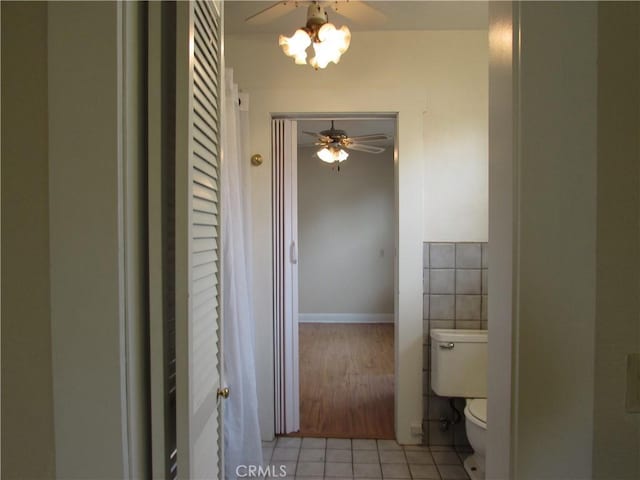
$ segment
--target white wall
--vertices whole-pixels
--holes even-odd
[[[352,151],[339,172],[313,155],[318,149],[302,148],[298,149],[298,232],[299,254],[299,301],[301,318],[341,318],[341,316],[306,316],[302,314],[388,314],[393,315],[394,246],[395,210],[393,147],[388,147],[382,154],[374,154]]]
[[[474,239],[467,229],[460,232],[446,224],[436,228],[430,225],[435,215],[426,216],[425,211],[448,208],[449,202],[424,195],[424,176],[434,158],[425,155],[425,148],[430,145],[431,138],[423,139],[426,117],[431,131],[438,132],[438,125],[462,126],[460,130],[448,133],[454,138],[475,138],[481,134],[469,134],[470,123],[486,133],[487,63],[487,31],[446,31],[386,32],[354,32],[350,49],[338,64],[321,71],[296,65],[281,53],[275,35],[230,35],[225,38],[226,64],[234,68],[237,82],[251,96],[251,153],[262,153],[265,159],[264,165],[252,169],[254,253],[254,299],[258,338],[272,339],[271,215],[270,114],[292,112],[398,112],[397,202],[399,231],[396,306],[397,381],[396,386],[396,435],[401,443],[418,443],[421,436],[411,434],[409,426],[422,420],[422,242],[431,238],[425,236],[425,221],[449,241],[486,240],[486,224]],[[269,342],[258,342],[257,353],[261,428],[266,439],[273,435],[273,345]],[[464,195],[464,177],[446,178],[452,190]],[[485,109],[466,107],[472,97],[484,99]],[[486,150],[483,146],[476,154],[479,163],[486,162]],[[474,206],[468,208],[470,218],[487,217],[477,213]],[[446,143],[456,149],[456,143],[438,140],[438,144]],[[473,111],[477,116],[476,122],[469,122]],[[469,151],[465,140],[464,155]]]
[[[49,257],[48,159],[47,148],[47,6],[43,3],[2,2],[2,283],[2,472],[2,479],[51,478],[55,477],[55,461],[52,401]]]
[[[428,108],[423,115],[424,165],[424,204],[423,237],[426,242],[488,242],[488,189],[488,74],[487,39],[483,38],[480,45],[482,50],[477,49],[464,59],[466,72],[459,72],[447,67],[440,73],[452,83],[451,91],[456,90],[456,100],[452,102],[449,94],[441,95],[430,92]],[[464,79],[455,78],[463,74]]]
[[[626,356],[633,352],[640,352],[640,296],[637,291],[640,284],[640,185],[638,175],[640,167],[640,5],[637,1],[622,4],[603,2],[598,7],[598,107],[597,264],[597,293],[596,300],[594,422],[593,477],[599,479],[640,479],[640,414],[627,413],[624,407],[627,384],[626,371]]]
[[[638,281],[640,187],[638,183],[640,114],[639,47],[640,18],[638,4],[540,3],[508,4],[491,4],[491,89],[490,93],[491,193],[490,211],[492,248],[489,288],[502,292],[489,304],[490,351],[489,364],[489,441],[487,478],[562,479],[632,479],[640,475],[640,416],[625,413],[625,354],[638,349],[639,319]],[[513,360],[513,375],[500,369]],[[512,38],[511,26],[522,29]]]
[[[595,266],[596,242],[597,118],[597,3],[538,4],[534,2],[521,5],[522,38],[520,74],[521,126],[519,175],[517,296],[516,411],[516,478],[590,478],[593,434],[594,343],[596,276]],[[548,72],[563,72],[557,75]]]
[[[134,72],[140,58],[132,45],[140,45],[133,36],[134,25],[123,21],[133,4],[69,2],[48,4],[49,179],[52,357],[56,463],[56,478],[124,478],[145,476],[147,466],[144,419],[137,415],[145,410],[145,368],[137,363],[145,352],[138,349],[145,342],[143,265],[144,221],[140,203],[144,173],[142,131],[138,108],[144,99],[138,90],[141,77]],[[124,89],[129,100],[125,106]]]

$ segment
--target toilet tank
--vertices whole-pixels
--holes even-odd
[[[431,387],[437,395],[446,397],[487,398],[487,347],[488,335],[486,330],[471,330],[435,329],[431,332]]]

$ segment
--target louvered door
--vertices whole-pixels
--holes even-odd
[[[212,1],[199,1],[192,2],[177,2],[176,53],[176,317],[177,405],[177,469],[179,478],[213,479],[222,477],[220,406],[216,395],[221,385],[221,340],[219,262],[220,240],[219,223],[220,113],[221,57],[220,53],[221,25],[220,7]]]

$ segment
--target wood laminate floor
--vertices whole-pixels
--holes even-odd
[[[317,324],[305,323],[299,325],[300,381],[300,413],[301,429],[299,435],[330,437],[394,439],[394,326],[390,324]]]

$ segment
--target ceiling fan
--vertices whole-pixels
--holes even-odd
[[[251,16],[245,19],[247,23],[256,25],[267,24],[287,14],[301,6],[309,7],[315,4],[324,10],[329,9],[349,19],[368,26],[378,26],[386,21],[386,16],[377,9],[360,0],[306,1],[298,1],[284,0],[275,3]]]
[[[382,153],[386,148],[374,145],[368,143],[389,140],[390,136],[380,133],[349,137],[346,131],[335,128],[335,121],[331,120],[331,128],[317,133],[313,132],[303,131],[303,133],[316,138],[314,145],[322,147],[316,154],[323,161],[327,163],[339,163],[347,159],[349,155],[344,149],[376,154]]]
[[[291,37],[279,35],[279,44],[287,56],[294,58],[296,64],[302,65],[307,64],[307,50],[311,45],[315,54],[308,62],[315,70],[324,69],[331,62],[338,63],[342,54],[350,47],[351,33],[347,25],[337,29],[328,19],[327,9],[331,9],[350,19],[374,25],[384,22],[386,17],[381,12],[359,0],[309,1],[285,1],[278,2],[247,18],[246,22],[250,24],[261,24],[268,23],[294,10],[301,5],[308,5],[306,25],[297,29]]]

